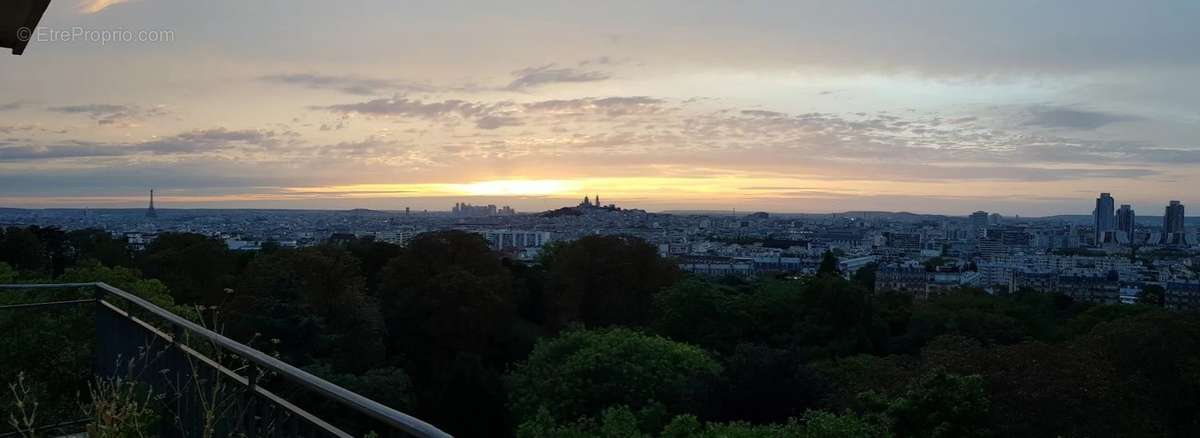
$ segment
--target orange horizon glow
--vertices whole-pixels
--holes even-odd
[[[766,178],[729,177],[600,177],[572,179],[517,179],[487,180],[464,183],[356,184],[319,187],[293,187],[284,189],[285,194],[304,195],[333,195],[359,198],[403,196],[408,197],[483,196],[497,197],[569,197],[597,194],[618,197],[653,198],[666,200],[689,199],[736,198],[748,196],[770,196],[772,192],[801,190],[816,194],[856,194],[856,190],[840,189],[828,184],[820,184],[819,192],[814,189],[815,181]],[[805,184],[802,188],[788,187],[788,185]]]

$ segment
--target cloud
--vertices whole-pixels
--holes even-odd
[[[0,125],[0,133],[9,134],[17,132],[28,131],[40,130],[44,131],[45,130],[34,125],[17,125],[13,126],[7,125]]]
[[[663,105],[667,102],[661,99],[644,96],[620,96],[616,97],[567,99],[563,100],[550,100],[528,103],[523,105],[523,109],[528,112],[537,112],[561,115],[580,115],[601,114],[611,117],[636,114],[652,114],[665,111]]]
[[[84,13],[89,14],[94,14],[112,6],[113,6],[131,1],[132,0],[81,0],[79,3],[79,10]]]
[[[329,145],[319,146],[314,149],[316,155],[333,159],[347,158],[384,159],[407,151],[408,147],[404,144],[395,140],[384,137],[372,136],[360,141],[342,142]]]
[[[515,78],[506,88],[510,90],[521,90],[538,87],[545,85],[559,83],[578,83],[603,81],[611,78],[611,74],[599,71],[590,71],[567,67],[558,67],[554,64],[537,67],[531,67],[519,70],[512,73]]]
[[[780,117],[786,117],[789,115],[784,113],[772,111],[762,110],[743,110],[739,112],[743,115],[755,117],[773,118]]]
[[[0,146],[0,161],[21,161],[151,155],[181,155],[223,151],[254,146],[262,148],[271,147],[279,144],[276,133],[272,131],[250,130],[230,130],[223,128],[191,131],[164,138],[134,143],[104,143],[81,141],[74,141],[53,145]]]
[[[411,117],[427,119],[437,119],[451,116],[465,118],[483,117],[488,115],[494,105],[457,100],[448,100],[437,102],[427,102],[417,99],[411,99],[398,97],[387,99],[377,99],[358,103],[333,105],[315,108],[345,114],[354,113],[373,116],[392,116]]]
[[[899,166],[888,169],[879,169],[876,175],[881,176],[912,181],[923,180],[983,180],[1006,181],[1057,181],[1099,178],[1132,179],[1158,175],[1158,171],[1141,168],[1045,168],[1025,166],[938,166]]]
[[[1028,113],[1025,125],[1052,128],[1061,128],[1081,130],[1093,130],[1110,124],[1143,120],[1136,116],[1074,109],[1066,107],[1047,107],[1043,106],[1031,108]]]
[[[432,86],[425,84],[411,83],[390,80],[350,76],[325,75],[305,73],[298,73],[294,74],[277,74],[258,77],[262,81],[272,83],[304,87],[312,89],[325,89],[334,90],[353,95],[377,95],[392,91],[415,92],[428,92],[436,90]]]
[[[166,107],[161,105],[148,108],[136,106],[112,104],[84,104],[52,107],[48,108],[49,111],[67,114],[80,114],[87,115],[101,125],[111,125],[121,127],[136,127],[140,122],[152,117],[164,116],[170,114]]]
[[[134,150],[156,154],[187,154],[214,151],[228,149],[238,145],[248,145],[266,147],[277,145],[276,132],[250,129],[242,130],[229,130],[225,128],[216,128],[186,132],[163,139],[145,142],[132,146]]]
[[[476,126],[481,129],[491,130],[509,126],[517,126],[524,125],[520,118],[509,116],[486,116],[476,120]]]
[[[313,109],[324,110],[342,114],[358,114],[376,117],[400,117],[421,119],[446,124],[452,124],[462,121],[472,121],[477,129],[490,130],[514,126],[520,126],[539,121],[550,123],[568,118],[576,121],[585,120],[599,123],[633,115],[649,116],[667,111],[664,100],[643,96],[587,98],[538,101],[526,103],[518,103],[509,101],[487,102],[477,102],[461,100],[427,101],[397,97],[386,99],[377,99],[356,103],[312,107]]]
[[[64,113],[83,113],[98,117],[132,111],[132,107],[123,105],[105,104],[89,104],[85,105],[77,105],[53,107],[48,109],[52,111]]]
[[[0,147],[0,162],[9,161],[48,160],[53,159],[71,158],[116,156],[128,153],[119,149],[99,144],[79,143],[81,144],[68,144],[52,146],[18,146]]]

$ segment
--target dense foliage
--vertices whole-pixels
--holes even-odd
[[[429,421],[458,436],[584,437],[701,437],[1200,436],[1200,315],[1164,311],[1154,290],[1136,305],[1098,306],[1028,290],[1001,297],[968,288],[915,303],[911,296],[872,290],[871,268],[843,278],[833,253],[826,256],[819,274],[805,279],[709,280],[685,276],[649,244],[630,237],[596,236],[551,245],[536,263],[519,263],[491,251],[479,235],[454,231],[422,234],[403,247],[365,240],[297,249],[270,246],[257,253],[231,252],[219,241],[191,234],[164,234],[143,252],[134,253],[106,233],[29,227],[0,229],[0,282],[105,281],[207,323],[345,387]],[[22,370],[44,401],[70,403],[86,385],[91,323],[85,312],[0,312],[0,379],[10,384]],[[0,293],[0,304],[75,298],[81,291]],[[13,406],[5,398],[0,413],[6,419]]]

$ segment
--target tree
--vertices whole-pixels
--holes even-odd
[[[864,401],[885,417],[891,424],[890,429],[900,437],[920,437],[939,438],[988,436],[987,419],[990,407],[984,379],[977,375],[961,376],[935,370],[911,384],[902,396],[890,399],[868,392],[863,395]]]
[[[197,315],[194,308],[176,303],[168,288],[163,282],[153,279],[144,279],[139,272],[133,269],[124,267],[109,267],[92,260],[67,269],[56,281],[64,283],[79,283],[102,282],[131,293],[171,312],[189,319],[197,320]]]
[[[369,370],[361,374],[339,373],[326,364],[316,364],[303,368],[308,372],[318,376],[334,384],[392,408],[401,411],[411,411],[415,404],[413,393],[412,384],[407,374],[401,369],[393,367],[382,367]],[[327,401],[327,408],[341,405]]]
[[[927,272],[935,272],[938,268],[943,266],[947,264],[947,260],[940,256],[936,256],[926,261],[923,265]]]
[[[591,327],[614,325],[638,326],[647,324],[653,316],[653,293],[676,282],[681,275],[675,264],[660,257],[655,247],[638,238],[606,235],[602,236],[588,236],[572,242],[555,244],[546,250],[542,262],[548,272],[547,309],[555,326],[561,327],[570,322],[579,321]]]
[[[1100,324],[1138,315],[1159,309],[1155,306],[1140,304],[1133,305],[1105,305],[1093,306],[1076,315],[1065,324],[1064,333],[1071,338],[1077,338],[1088,335],[1096,326]]]
[[[1135,400],[1133,407],[1124,409],[1120,415],[1143,419],[1140,429],[1162,436],[1200,436],[1200,417],[1195,416],[1200,409],[1200,320],[1195,314],[1177,313],[1156,310],[1096,325],[1086,342],[1115,366],[1117,375],[1121,376],[1119,387],[1124,395]]]
[[[653,326],[657,332],[671,339],[694,344],[713,351],[729,351],[739,342],[745,342],[747,324],[749,319],[743,311],[744,296],[728,287],[720,286],[693,278],[689,278],[664,289],[654,295],[654,302],[657,315]],[[696,323],[703,320],[703,324]]]
[[[1137,296],[1137,303],[1161,307],[1165,305],[1165,298],[1166,292],[1164,288],[1159,285],[1150,284],[1143,287]]]
[[[436,368],[436,364],[450,361],[459,353],[472,353],[491,360],[503,356],[502,340],[506,339],[515,317],[511,275],[480,235],[459,231],[443,231],[423,234],[413,239],[400,255],[389,262],[382,275],[382,284],[379,294],[392,343],[396,350],[422,363],[409,371],[421,376]]]
[[[879,265],[875,262],[871,262],[861,267],[852,275],[851,280],[856,284],[868,291],[875,292],[876,275],[878,271]]]
[[[124,240],[114,239],[109,232],[99,229],[72,230],[65,235],[71,252],[72,261],[95,260],[106,266],[119,266],[128,267],[132,265],[131,254]]]
[[[872,301],[880,317],[887,326],[889,336],[902,336],[908,328],[914,309],[913,294],[889,291],[887,292],[877,292],[872,295]]]
[[[17,278],[17,272],[10,266],[6,263],[0,261],[0,284],[4,284],[11,283],[15,282]]]
[[[224,298],[223,289],[233,285],[236,268],[236,260],[223,241],[197,234],[187,233],[162,233],[149,244],[144,254],[139,258],[138,263],[142,271],[147,277],[161,280],[169,287],[178,302],[189,304],[219,304]]]
[[[835,357],[875,351],[886,341],[887,328],[876,312],[866,291],[839,276],[826,275],[815,278],[806,285],[801,293],[802,312],[799,316],[799,325],[796,330],[796,342],[806,350],[807,357]]]
[[[803,416],[804,430],[800,437],[805,438],[884,438],[893,436],[886,426],[875,421],[852,414],[838,415],[822,411],[809,411]]]
[[[809,365],[828,383],[829,391],[825,401],[826,407],[838,411],[855,408],[858,395],[864,392],[873,391],[888,397],[898,396],[905,388],[906,384],[919,374],[917,359],[907,355],[879,356],[863,354],[832,360],[825,360],[814,362]]]
[[[751,424],[746,422],[712,423],[703,424],[697,417],[690,415],[677,416],[666,426],[660,436],[664,438],[884,438],[892,436],[885,426],[866,418],[851,414],[837,415],[822,411],[808,411],[798,419],[794,418],[780,424]]]
[[[823,255],[820,265],[817,272],[817,276],[841,276],[841,271],[839,265],[839,261],[836,255],[831,251],[827,250]]]
[[[534,418],[521,424],[517,430],[516,437],[521,438],[650,438],[651,434],[642,431],[639,426],[637,416],[626,406],[616,406],[605,409],[598,418],[584,418],[564,424],[558,424],[552,416],[545,410],[540,410]]]
[[[821,411],[808,411],[800,419],[794,418],[780,424],[753,424],[746,422],[703,422],[697,417],[691,414],[675,416],[659,433],[651,427],[641,424],[638,413],[625,406],[608,407],[598,418],[586,418],[565,424],[556,424],[553,418],[543,410],[534,419],[522,424],[517,432],[517,438],[648,438],[657,436],[663,438],[886,438],[892,436],[883,425],[853,414],[837,415]]]
[[[717,393],[717,405],[709,416],[715,419],[731,421],[747,421],[755,423],[785,422],[790,418],[798,417],[809,409],[818,407],[827,397],[830,389],[829,384],[822,376],[804,363],[801,357],[792,351],[751,344],[740,344],[722,362],[725,373]]]
[[[314,357],[327,357],[338,372],[360,373],[384,361],[386,354],[384,342],[385,335],[382,317],[374,300],[365,294],[364,282],[357,259],[344,249],[329,245],[297,249],[283,249],[257,257],[249,264],[241,276],[229,307],[234,317],[232,328],[236,336],[248,340],[257,334],[261,339],[278,341],[275,346],[289,361],[302,364],[310,362]]]
[[[926,368],[964,375],[979,375],[985,379],[992,408],[988,422],[999,436],[1128,436],[1138,427],[1121,427],[1122,422],[1132,419],[1133,415],[1117,414],[1121,397],[1115,389],[1119,387],[1121,379],[1110,362],[1089,347],[1073,343],[1051,344],[1039,342],[1025,342],[1013,345],[986,347],[977,341],[960,336],[943,336],[932,341],[921,353]]]
[[[1014,298],[992,296],[977,290],[970,289],[951,292],[933,298],[922,306],[915,307],[910,318],[907,331],[901,336],[893,340],[892,352],[915,352],[929,340],[944,334],[961,334],[987,343],[1010,344],[1017,343],[1032,335],[1032,324],[1019,318],[1019,312],[1013,309]]]
[[[374,291],[378,288],[382,273],[388,262],[402,253],[402,246],[370,239],[358,238],[343,247],[358,260],[366,281],[367,290]]]
[[[416,414],[421,418],[445,427],[446,431],[456,436],[494,436],[499,431],[510,431],[514,429],[505,407],[506,397],[502,373],[496,367],[474,353],[462,353],[456,355],[445,365],[416,383],[418,394],[418,404]]]
[[[568,330],[553,339],[540,341],[527,360],[514,368],[506,378],[513,415],[519,423],[533,418],[544,409],[559,423],[600,414],[608,406],[625,405],[637,410],[659,403],[668,415],[690,412],[703,405],[713,382],[721,372],[721,366],[700,348],[621,328],[602,330]]]
[[[41,244],[43,249],[43,257],[45,257],[45,263],[43,270],[50,276],[57,276],[62,274],[66,268],[74,263],[65,232],[57,227],[46,227],[32,226],[28,228],[36,237]]]
[[[16,270],[41,273],[48,264],[45,247],[32,228],[7,227],[0,236],[0,260],[6,263]]]

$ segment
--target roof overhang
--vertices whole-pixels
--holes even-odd
[[[37,26],[51,0],[2,0],[0,4],[0,47],[11,48],[14,55],[21,55],[32,36],[36,33]]]

